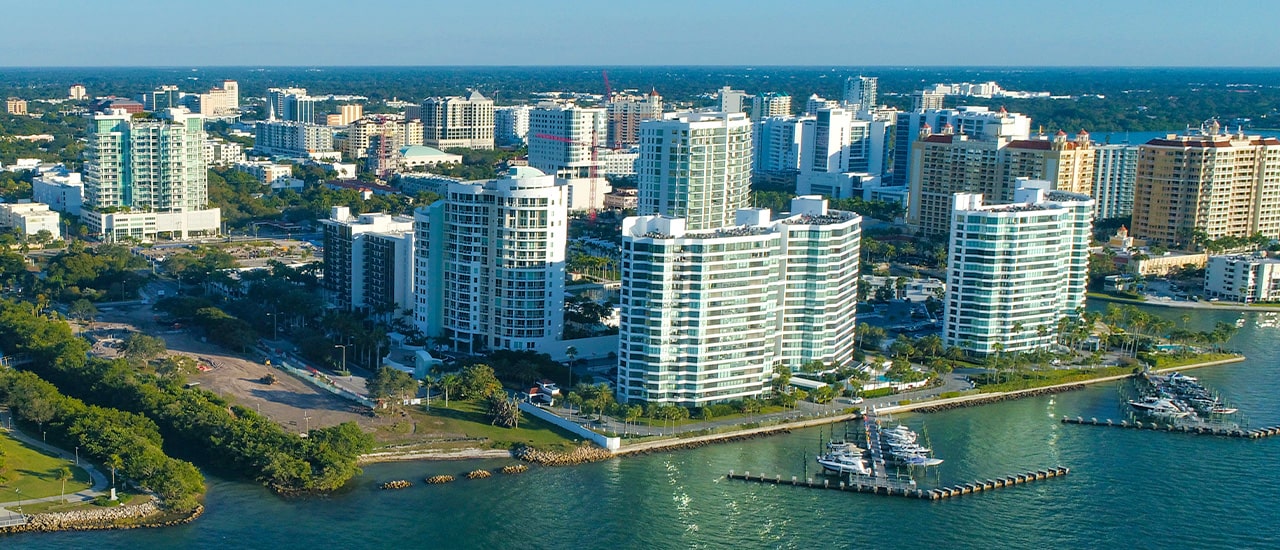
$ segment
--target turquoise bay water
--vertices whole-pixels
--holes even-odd
[[[1120,417],[1120,385],[1111,383],[1082,391],[928,415],[907,415],[901,421],[927,434],[944,464],[926,482],[958,483],[1057,465],[1073,468],[1069,476],[939,503],[724,480],[728,469],[799,475],[827,429],[804,430],[781,436],[567,468],[535,468],[526,474],[431,487],[419,482],[428,475],[498,467],[509,462],[378,464],[342,494],[317,499],[283,500],[249,483],[211,479],[206,515],[190,525],[170,529],[24,535],[0,538],[0,547],[29,549],[94,548],[490,548],[515,546],[529,548],[805,548],[818,547],[918,548],[922,545],[1007,548],[1187,547],[1244,548],[1275,547],[1280,528],[1280,438],[1255,441],[1062,425],[1052,415]],[[1194,313],[1193,325],[1207,327],[1220,320],[1246,322],[1232,346],[1250,355],[1248,362],[1194,371],[1205,384],[1224,393],[1254,427],[1280,424],[1280,394],[1275,388],[1280,337],[1276,314]],[[375,484],[400,477],[420,483],[403,491],[380,491]],[[1152,310],[1176,318],[1179,310]]]

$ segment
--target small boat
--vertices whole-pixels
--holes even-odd
[[[892,454],[888,456],[893,461],[912,466],[935,466],[941,464],[943,460],[922,455],[912,454],[894,455]]]
[[[1214,414],[1233,414],[1239,411],[1238,409],[1229,407],[1221,406],[1216,406],[1212,408],[1211,407],[1210,412]]]

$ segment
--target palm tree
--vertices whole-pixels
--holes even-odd
[[[451,373],[441,377],[438,384],[445,393],[446,407],[448,407],[451,393],[455,392],[461,387],[462,381],[461,377],[457,374]]]
[[[573,382],[572,377],[573,377],[573,373],[572,369],[574,361],[578,355],[578,349],[574,346],[568,346],[565,351],[565,354],[568,360],[567,362],[568,370],[568,379],[566,382],[566,386],[571,386]]]
[[[56,479],[61,482],[61,487],[62,499],[65,503],[65,485],[67,480],[72,478],[72,474],[69,468],[65,466],[61,466],[55,473]]]
[[[427,408],[430,409],[430,404],[431,388],[435,380],[433,380],[430,374],[425,374],[421,381],[426,392]]]
[[[118,469],[123,467],[123,462],[121,458],[118,454],[113,454],[108,457],[107,464],[111,469],[112,473],[112,479],[111,486],[113,490],[116,488],[115,476]]]

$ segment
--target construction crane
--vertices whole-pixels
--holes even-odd
[[[575,141],[569,138],[556,135],[541,133],[533,135],[536,139],[543,139],[573,145],[584,146],[588,147],[591,153],[591,163],[588,172],[588,177],[590,182],[589,193],[588,214],[590,220],[595,221],[597,214],[597,210],[595,201],[597,190],[598,149],[601,147],[594,140],[590,143]],[[593,130],[593,138],[596,136]]]

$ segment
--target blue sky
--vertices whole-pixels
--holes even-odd
[[[750,0],[527,1],[505,0],[215,0],[207,3],[178,0],[8,0],[2,11],[8,24],[0,35],[0,66],[425,65],[887,65],[1280,66],[1280,0],[1074,0],[1062,3],[1037,0],[796,0],[791,2]]]

